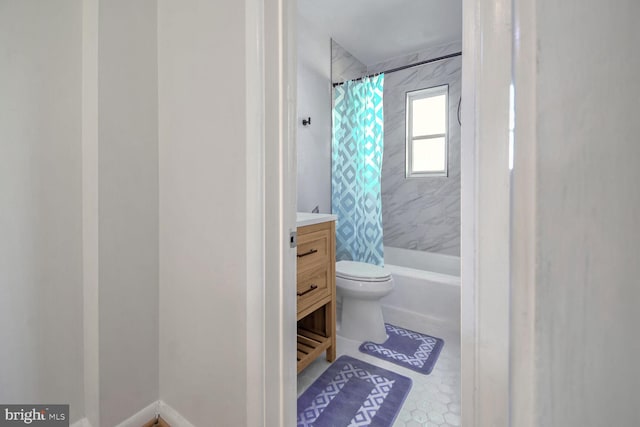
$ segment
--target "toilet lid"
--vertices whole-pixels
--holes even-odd
[[[388,280],[391,276],[390,272],[386,268],[361,262],[347,261],[340,261],[336,263],[336,276],[345,279],[369,282],[379,282]]]

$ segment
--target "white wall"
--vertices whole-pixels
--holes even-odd
[[[98,33],[99,11],[99,0],[83,0],[82,45],[82,213],[83,221],[82,230],[83,248],[82,252],[83,270],[83,319],[84,349],[84,393],[85,417],[92,427],[100,427],[100,395],[99,336],[99,197],[98,172]]]
[[[158,280],[158,172],[157,29],[155,0],[130,1],[126,0],[111,0],[99,2],[98,43],[98,125],[99,219],[99,351],[100,425],[104,427],[115,425],[158,399],[159,389],[158,373],[159,365],[157,350],[159,337],[158,316],[159,299]]]
[[[637,47],[640,40],[637,18],[640,14],[640,3],[634,0],[623,0],[614,2],[538,0],[536,8],[537,54],[537,72],[535,83],[537,134],[537,247],[536,329],[537,355],[537,425],[548,427],[571,426],[640,425],[638,394],[640,383],[638,326],[640,322],[640,265],[638,258],[640,203],[639,135],[640,123],[636,117],[640,102],[640,54]]]
[[[311,212],[317,205],[322,213],[331,213],[331,115],[332,111],[331,70],[331,39],[314,24],[298,15],[297,30],[298,71],[297,76],[297,108],[298,114],[296,126],[297,132],[297,191],[298,195],[297,206],[299,212]],[[312,118],[312,125],[302,126],[302,118]]]
[[[78,0],[30,1],[0,1],[0,156],[0,303],[0,403],[59,402],[69,403],[72,423],[83,416],[82,256],[81,70],[82,3]]]
[[[206,0],[159,0],[158,5],[159,134],[160,187],[160,398],[197,426],[218,425],[245,425],[247,384],[246,379],[246,268],[244,255],[246,251],[245,71],[245,26],[244,3],[233,0],[213,2]]]

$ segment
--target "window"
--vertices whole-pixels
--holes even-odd
[[[406,177],[411,178],[435,176],[447,176],[448,92],[448,85],[425,89],[406,93]]]

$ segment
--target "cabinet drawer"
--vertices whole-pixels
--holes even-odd
[[[325,264],[320,266],[303,272],[298,272],[297,279],[297,311],[300,312],[304,310],[314,303],[331,294],[331,283],[329,276],[330,273]]]
[[[329,263],[330,237],[330,230],[325,229],[300,235],[298,236],[297,256],[297,269],[299,273],[310,270],[320,265],[325,265]]]

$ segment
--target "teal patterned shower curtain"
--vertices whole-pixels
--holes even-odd
[[[349,81],[335,88],[333,115],[332,161],[332,212],[338,216],[336,235],[336,259],[359,261],[377,265],[383,265],[383,240],[381,194],[381,174],[383,154],[383,96],[384,74],[370,78],[366,77],[360,81]]]

